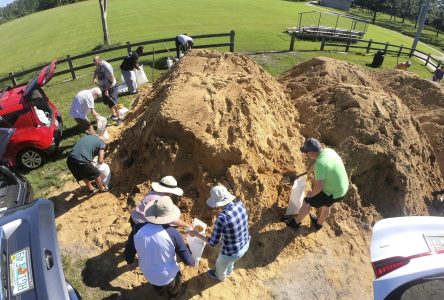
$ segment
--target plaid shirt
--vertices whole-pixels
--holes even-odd
[[[211,246],[216,246],[222,238],[222,242],[221,255],[232,256],[236,254],[250,241],[250,237],[248,227],[248,217],[246,209],[244,205],[240,200],[237,199],[226,205],[221,213],[217,217],[212,234],[208,241]]]

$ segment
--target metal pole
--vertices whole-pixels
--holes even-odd
[[[414,41],[411,48],[412,48],[412,53],[411,51],[412,55],[416,49],[419,39],[421,35],[428,12],[430,5],[431,0],[425,0],[425,1],[422,6],[421,12],[419,16],[419,24],[418,29],[416,33]]]
[[[152,57],[152,82],[154,85],[154,70],[155,64],[154,60],[155,54],[155,50],[153,46]]]

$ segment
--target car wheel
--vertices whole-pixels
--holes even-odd
[[[45,154],[41,151],[37,149],[33,148],[29,148],[24,150],[23,150],[18,154],[17,159],[17,164],[24,169],[33,170],[38,168],[44,164],[46,160],[46,158]]]

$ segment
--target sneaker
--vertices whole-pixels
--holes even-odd
[[[318,224],[318,219],[314,214],[310,213],[309,216],[313,225],[315,226],[316,230],[317,231],[323,228],[323,225]]]
[[[94,188],[93,190],[89,190],[89,195],[93,195],[99,191],[98,189]]]
[[[289,215],[283,215],[285,216],[280,216],[280,220],[281,222],[285,222],[289,221],[294,217]]]
[[[210,278],[220,281],[223,281],[221,280],[217,277],[216,272],[215,270],[208,270],[208,272],[207,273]]]
[[[233,273],[233,269],[232,271],[229,272],[228,270],[226,274],[228,276],[232,274]]]
[[[285,224],[289,227],[293,227],[291,228],[298,229],[300,227],[301,223],[296,223],[295,219],[293,217],[292,219],[285,222]]]
[[[117,116],[113,115],[112,115],[108,118],[111,119],[113,121],[118,121],[119,120]]]
[[[114,187],[110,184],[107,186],[105,186],[104,190],[100,191],[100,192],[105,193],[106,192],[110,192],[113,188]]]
[[[125,123],[121,120],[119,118],[116,122],[116,126],[120,126],[124,124]]]

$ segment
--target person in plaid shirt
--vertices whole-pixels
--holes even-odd
[[[206,237],[193,230],[188,232],[191,236],[200,238],[214,247],[221,241],[222,245],[219,255],[216,261],[216,270],[209,270],[208,275],[212,278],[222,281],[233,272],[235,262],[241,258],[247,251],[249,247],[250,237],[248,226],[248,215],[244,204],[227,190],[224,186],[216,186],[211,189],[210,196],[207,201],[207,205],[213,208],[218,207],[223,207],[222,211],[217,217],[211,237],[207,239]]]

